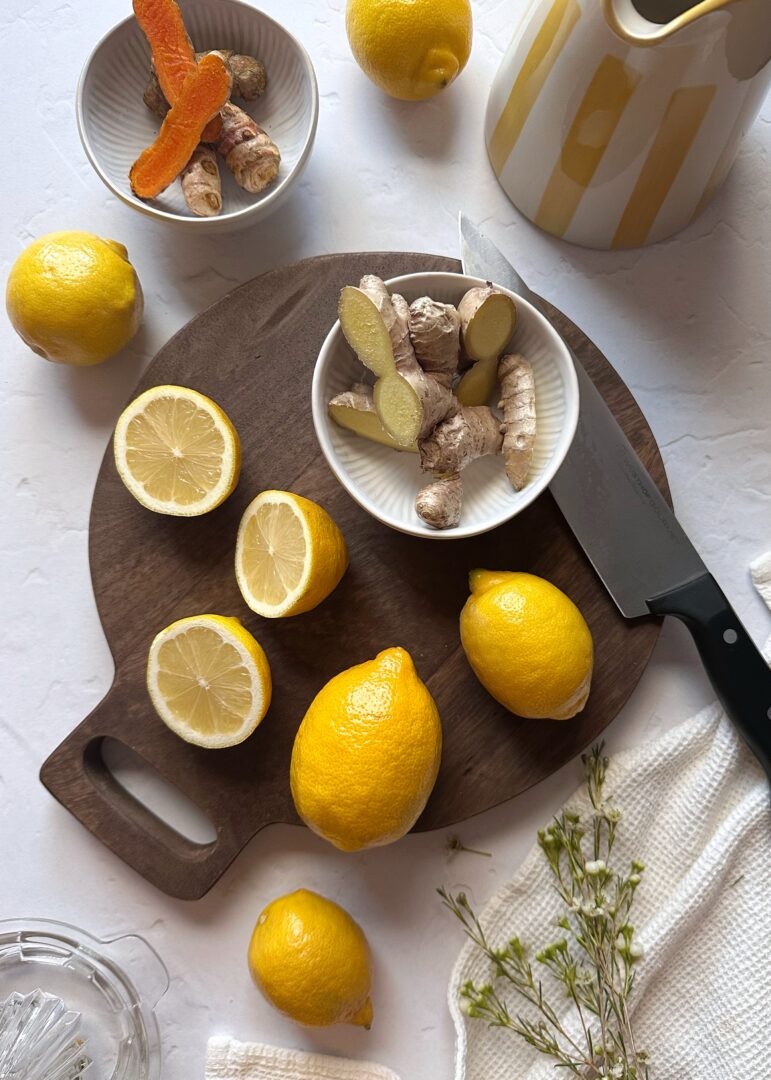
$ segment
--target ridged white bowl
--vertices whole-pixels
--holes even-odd
[[[187,211],[178,180],[154,200],[144,201],[132,194],[128,178],[130,168],[143,148],[154,140],[161,122],[144,106],[143,95],[150,67],[150,49],[133,15],[114,27],[96,46],[83,69],[77,91],[77,117],[80,136],[88,158],[107,187],[124,202],[150,217],[204,232],[221,232],[251,225],[277,208],[299,176],[310,154],[318,119],[318,90],[312,62],[302,45],[273,19],[240,0],[180,0],[185,23],[196,51],[226,48],[262,59],[268,74],[268,89],[262,97],[249,103],[234,99],[264,128],[280,149],[282,160],[278,179],[262,193],[253,195],[238,186],[227,168],[221,163],[223,210],[218,217],[198,218]]]
[[[430,478],[421,472],[417,454],[399,452],[373,443],[337,426],[328,416],[328,400],[358,381],[372,381],[343,337],[339,321],[334,324],[323,345],[315,366],[312,388],[312,410],[316,434],[326,460],[344,488],[368,512],[385,524],[407,534],[441,540],[459,539],[487,532],[506,522],[532,503],[547,487],[565,457],[577,428],[579,396],[573,361],[563,341],[542,314],[522,298],[510,293],[517,305],[518,319],[510,349],[526,356],[533,367],[536,393],[537,432],[534,459],[525,489],[515,493],[507,477],[500,457],[486,457],[473,462],[462,474],[464,482],[463,510],[459,527],[438,531],[424,524],[414,511],[416,492]],[[404,295],[408,302],[426,294],[436,300],[457,305],[467,289],[486,284],[480,279],[448,273],[431,272],[407,275],[388,280],[390,290]]]

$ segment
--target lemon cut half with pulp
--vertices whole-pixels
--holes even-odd
[[[269,663],[261,646],[236,618],[207,614],[182,619],[171,624],[156,636],[150,648],[147,670],[147,686],[154,707],[165,724],[185,741],[206,748],[222,748],[237,745],[251,735],[263,718],[270,704],[272,687]]]
[[[241,457],[239,438],[233,425],[225,413],[214,401],[197,391],[180,386],[162,385],[148,389],[128,405],[119,418],[114,435],[114,451],[117,470],[125,486],[143,506],[158,513],[189,517],[201,515],[219,506],[232,492],[237,484]]]
[[[244,600],[253,611],[265,617],[276,618],[304,613],[314,608],[332,592],[341,579],[348,565],[347,547],[341,532],[327,512],[316,503],[290,492],[269,490],[257,496],[246,509],[239,528],[236,550],[236,575]]]

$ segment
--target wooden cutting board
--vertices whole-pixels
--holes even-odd
[[[420,254],[362,253],[320,257],[270,272],[238,288],[187,325],[157,354],[136,391],[164,382],[192,386],[220,402],[235,423],[243,444],[243,470],[237,491],[216,512],[191,520],[155,515],[139,507],[119,481],[109,446],[98,476],[90,520],[90,560],[96,603],[117,666],[114,683],[104,700],[52,754],[41,769],[42,783],[100,840],[157,887],[178,898],[199,898],[212,886],[257,831],[274,822],[298,822],[287,782],[294,732],[314,694],[335,673],[397,643],[407,648],[437,701],[443,721],[444,749],[438,782],[417,829],[445,827],[510,799],[552,773],[598,737],[628,698],[648,662],[661,626],[652,618],[629,623],[620,616],[548,494],[511,522],[484,536],[442,544],[398,534],[370,518],[339,486],[321,455],[312,426],[310,400],[312,369],[322,341],[335,319],[339,289],[369,271],[386,278],[416,271],[460,271],[456,260]],[[589,703],[579,718],[563,723],[523,721],[510,715],[489,697],[471,673],[459,644],[458,614],[467,596],[467,572],[476,566],[525,570],[548,577],[576,601],[591,627],[596,647],[596,668]],[[206,751],[185,744],[165,728],[149,704],[144,675],[148,647],[157,631],[179,617],[207,612],[237,615],[265,647],[273,671],[274,701],[260,728],[245,744],[228,750]],[[260,620],[242,602],[233,573],[234,544],[241,513],[256,493],[268,487],[294,490],[323,504],[342,528],[350,549],[350,569],[334,594],[314,612],[285,620]],[[196,845],[163,822],[116,783],[101,757],[104,737],[122,741],[199,806],[216,826],[217,840]],[[669,496],[663,465],[652,434],[629,391],[594,345],[563,315],[544,303],[543,309],[572,344],[661,489]]]

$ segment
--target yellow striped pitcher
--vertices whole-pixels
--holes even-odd
[[[706,206],[731,169],[742,137],[759,111],[771,79],[771,0],[702,0],[694,5],[686,0],[534,0],[519,27],[493,83],[486,116],[486,142],[491,163],[508,197],[535,224],[556,236],[592,248],[628,248],[656,242],[683,228]]]

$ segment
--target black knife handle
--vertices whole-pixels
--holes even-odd
[[[687,625],[694,639],[711,682],[728,715],[771,778],[771,670],[711,574],[706,573],[695,580],[649,600],[648,607],[654,615],[675,615]]]

